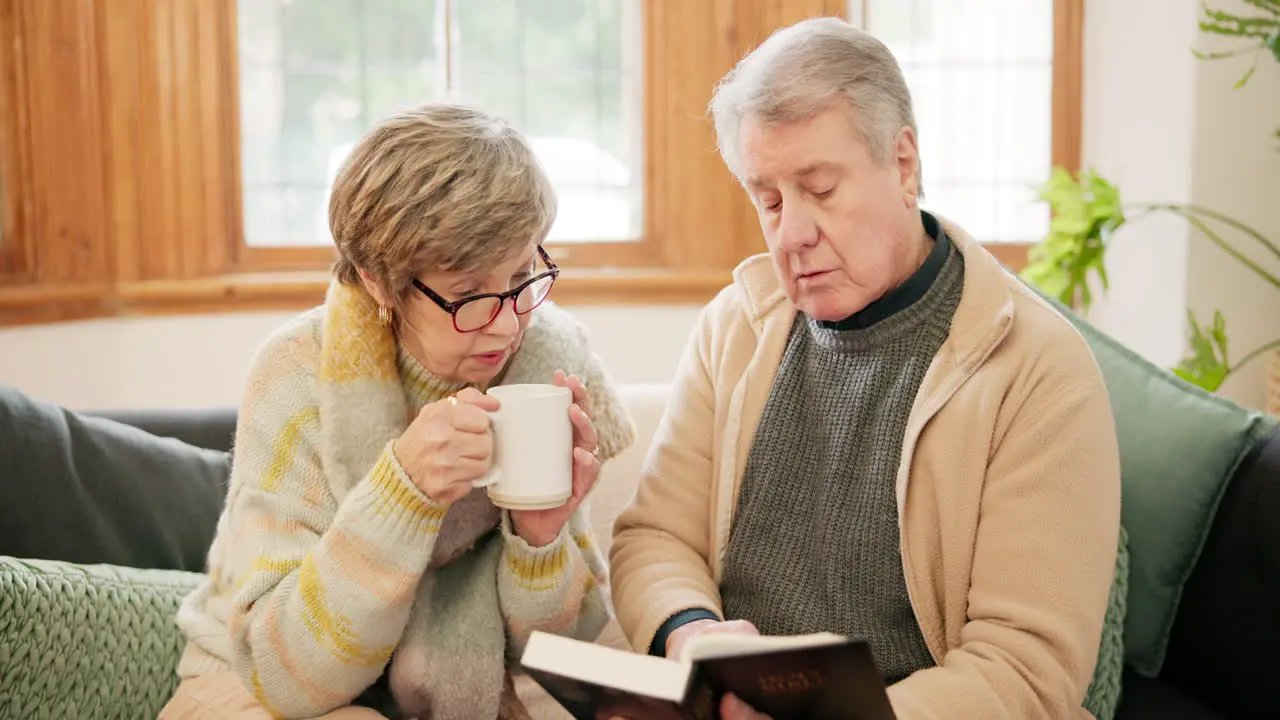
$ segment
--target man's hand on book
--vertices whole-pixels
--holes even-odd
[[[724,696],[721,701],[720,716],[722,720],[771,720],[768,716],[755,710],[736,696],[730,693]]]
[[[760,635],[758,630],[751,622],[744,620],[736,620],[722,621],[707,619],[700,619],[681,625],[670,633],[667,639],[665,656],[674,659],[680,659],[683,646],[694,637],[706,633],[734,633],[750,635]]]

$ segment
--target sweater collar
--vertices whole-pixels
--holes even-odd
[[[944,233],[964,259],[965,272],[961,299],[953,317],[950,335],[940,351],[948,353],[955,362],[962,364],[981,361],[997,346],[1012,323],[1014,308],[1009,272],[967,232],[944,216],[933,213]],[[789,325],[798,309],[787,299],[768,254],[759,254],[744,260],[734,271],[734,285],[745,299],[752,325],[759,335],[770,320],[781,320]]]
[[[820,328],[835,330],[847,330],[866,329],[912,306],[925,297],[941,272],[950,252],[950,242],[936,219],[922,210],[921,215],[924,230],[933,242],[933,247],[922,264],[903,283],[859,311],[840,321],[815,321]]]
[[[410,411],[414,413],[427,405],[453,394],[467,387],[466,383],[447,382],[425,368],[401,343],[397,350],[397,366]]]

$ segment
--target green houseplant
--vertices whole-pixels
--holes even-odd
[[[1209,208],[1183,203],[1124,203],[1118,186],[1090,169],[1074,175],[1059,166],[1054,168],[1050,178],[1039,188],[1039,196],[1052,210],[1048,234],[1032,248],[1022,277],[1071,307],[1087,311],[1092,304],[1094,279],[1104,293],[1109,285],[1104,256],[1115,234],[1125,225],[1152,214],[1165,213],[1179,216],[1204,237],[1280,292],[1280,278],[1239,250],[1238,242],[1256,242],[1280,260],[1280,242],[1241,222]],[[1212,392],[1217,390],[1233,372],[1272,350],[1280,349],[1280,337],[1233,358],[1224,315],[1216,310],[1212,319],[1202,324],[1192,311],[1187,309],[1189,349],[1173,371],[1181,377]],[[1212,60],[1254,53],[1254,62],[1235,86],[1243,87],[1253,75],[1259,55],[1268,55],[1280,63],[1280,0],[1244,0],[1271,17],[1244,17],[1203,6],[1200,27],[1202,32],[1246,39],[1250,42],[1240,49],[1214,54],[1196,53],[1201,59]]]
[[[1085,171],[1074,177],[1063,168],[1055,168],[1050,179],[1038,190],[1053,212],[1047,236],[1030,250],[1029,263],[1021,273],[1025,279],[1069,306],[1087,310],[1094,301],[1090,284],[1095,277],[1104,292],[1109,285],[1104,256],[1113,236],[1127,223],[1139,222],[1142,217],[1157,213],[1169,213],[1181,217],[1207,239],[1280,292],[1280,279],[1238,249],[1239,238],[1258,243],[1280,260],[1280,243],[1236,220],[1210,209],[1190,204],[1166,203],[1123,203],[1118,187],[1093,171]],[[1269,351],[1280,348],[1280,337],[1253,349],[1236,359],[1232,357],[1224,316],[1217,310],[1211,320],[1203,324],[1187,309],[1190,348],[1173,372],[1209,391],[1216,391],[1234,371]]]
[[[1269,55],[1280,63],[1280,0],[1242,0],[1271,17],[1253,16],[1247,17],[1203,6],[1199,29],[1204,33],[1248,40],[1233,50],[1212,53],[1192,52],[1201,60],[1214,60],[1252,55],[1252,63],[1235,85],[1237,89],[1243,87],[1256,71],[1259,58]],[[1275,138],[1280,141],[1280,128],[1276,128]]]

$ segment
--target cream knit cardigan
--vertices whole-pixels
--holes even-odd
[[[606,570],[581,509],[551,545],[534,549],[510,531],[509,519],[478,490],[448,508],[435,503],[414,486],[389,450],[420,407],[460,388],[435,379],[398,347],[391,331],[377,323],[377,307],[363,290],[333,283],[324,304],[283,327],[260,350],[249,375],[238,424],[230,489],[209,556],[207,580],[183,602],[176,620],[190,640],[178,669],[182,678],[233,668],[267,711],[278,717],[310,717],[348,705],[390,666],[390,684],[397,703],[407,714],[435,718],[488,718],[516,713],[507,670],[534,629],[594,639],[607,620]],[[549,382],[556,369],[578,374],[586,383],[604,460],[633,443],[635,431],[577,322],[550,302],[535,310],[520,349],[496,383]]]

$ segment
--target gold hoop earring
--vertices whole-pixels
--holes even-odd
[[[392,314],[390,310],[385,306],[380,305],[378,309],[378,318],[381,325],[388,326],[391,324]]]

